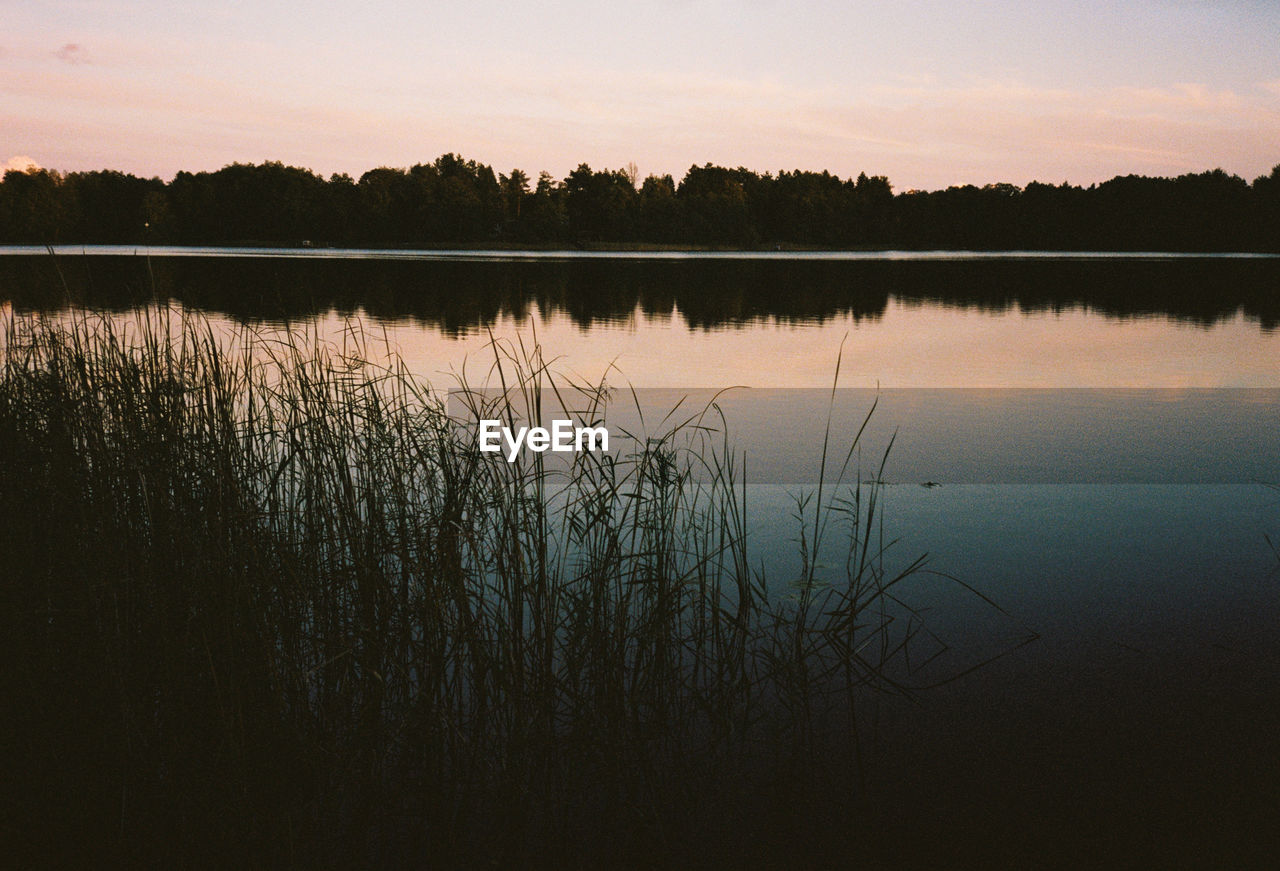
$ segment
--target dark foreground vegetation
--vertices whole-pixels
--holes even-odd
[[[234,343],[199,323],[162,314],[123,331],[79,314],[57,321],[13,315],[6,324],[0,385],[0,691],[5,713],[0,730],[0,834],[16,866],[281,867],[598,867],[617,863],[690,867],[740,858],[752,864],[858,851],[846,838],[861,771],[856,709],[872,693],[907,693],[927,679],[919,655],[937,650],[900,594],[922,576],[918,562],[890,575],[875,542],[876,490],[858,485],[797,502],[797,571],[781,597],[750,566],[741,472],[710,415],[670,424],[629,455],[582,454],[566,469],[479,454],[471,427],[458,427],[398,365],[375,366],[355,333],[342,348],[240,335]],[[553,381],[536,350],[494,348],[513,394],[488,414],[512,414],[557,387],[589,421],[601,412],[601,393]],[[841,555],[832,568],[818,567],[824,547]]]
[[[312,336],[222,335],[161,309],[101,322],[79,310],[34,314],[6,311],[0,358],[0,835],[6,864],[24,868],[780,868],[1272,868],[1279,848],[1280,641],[1275,636],[1276,574],[1262,579],[1242,608],[1250,631],[1221,636],[1228,608],[1167,615],[1168,644],[1143,650],[1078,625],[1035,665],[1047,638],[936,688],[958,669],[909,605],[973,592],[881,549],[876,486],[830,488],[796,504],[794,572],[765,582],[747,528],[755,507],[714,412],[664,421],[646,447],[559,467],[487,459],[411,376],[354,332],[338,347],[317,346]],[[550,377],[537,349],[497,346],[515,413],[555,387],[588,419],[603,409],[600,392]]]
[[[1280,251],[1280,166],[1251,182],[1218,169],[1170,178],[1125,176],[1089,186],[1032,182],[1024,188],[1005,183],[893,194],[888,178],[861,174],[855,179],[801,170],[762,174],[742,167],[692,166],[679,182],[669,175],[639,178],[636,170],[593,170],[584,163],[560,181],[543,172],[535,182],[519,169],[501,175],[488,166],[447,153],[430,164],[369,170],[358,179],[339,173],[328,178],[277,162],[229,165],[215,172],[180,172],[170,183],[111,171],[60,173],[44,170],[7,172],[0,186],[0,244],[154,243],[197,245],[246,244],[395,247],[486,245],[569,246],[650,245],[735,247],[908,248],[1205,251]]]

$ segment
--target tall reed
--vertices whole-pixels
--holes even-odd
[[[867,690],[911,692],[905,654],[922,625],[897,592],[924,564],[889,574],[879,539],[877,486],[858,483],[802,500],[797,583],[782,596],[749,564],[747,478],[714,407],[669,416],[622,453],[577,455],[561,468],[536,455],[510,462],[475,450],[475,437],[426,386],[354,328],[335,346],[301,334],[220,336],[201,318],[161,309],[121,327],[104,318],[10,315],[5,325],[0,391],[0,643],[3,656],[5,825],[37,858],[106,859],[167,866],[332,867],[591,863],[638,857],[683,859],[768,828],[752,815],[825,780],[847,790],[857,772],[857,706]],[[539,348],[495,341],[489,393],[468,393],[467,417],[527,418],[552,396],[587,421],[601,420],[616,395],[555,376]],[[830,521],[843,521],[846,560],[838,573],[815,570]]]

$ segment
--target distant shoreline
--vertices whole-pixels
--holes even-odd
[[[692,166],[682,179],[589,168],[585,163],[560,181],[544,173],[535,182],[524,172],[496,173],[492,167],[448,153],[429,164],[369,170],[357,179],[342,174],[324,178],[307,169],[276,163],[229,165],[215,172],[179,173],[168,183],[108,170],[62,174],[49,170],[7,171],[0,182],[0,245],[67,244],[306,246],[379,250],[626,251],[1075,251],[1280,252],[1280,165],[1251,182],[1218,169],[1166,178],[1120,176],[1092,186],[996,183],[897,193],[884,175],[841,178],[830,173],[797,170],[763,174],[740,167]]]

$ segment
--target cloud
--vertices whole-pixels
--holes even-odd
[[[86,64],[90,62],[84,51],[83,47],[77,43],[67,43],[54,53],[55,57],[67,64],[75,65]]]
[[[766,169],[829,169],[844,177],[863,172],[888,175],[898,190],[994,181],[1067,180],[1083,184],[1125,174],[1176,174],[1218,166],[1249,178],[1276,164],[1274,143],[1280,141],[1280,80],[1265,79],[1235,90],[1214,82],[1171,82],[1158,86],[1034,83],[1018,76],[953,78],[895,75],[865,81],[796,83],[766,75],[612,68],[565,59],[551,66],[517,53],[490,65],[427,65],[398,80],[392,67],[350,81],[304,75],[305,63],[285,54],[238,71],[212,64],[179,65],[175,46],[121,42],[96,36],[92,77],[74,65],[88,62],[79,43],[64,47],[68,65],[47,65],[48,53],[37,49],[19,75],[0,80],[0,98],[8,101],[6,124],[18,142],[61,169],[116,167],[148,176],[274,158],[320,170],[360,173],[374,165],[405,166],[451,150],[493,165],[564,175],[582,160],[597,168],[637,161],[644,172],[679,174],[704,161]]]
[[[633,154],[650,170],[675,171],[704,160],[763,168],[826,168],[847,176],[861,170],[888,175],[900,189],[1000,180],[1021,183],[1037,178],[1087,183],[1125,174],[1176,174],[1218,166],[1249,176],[1274,163],[1274,141],[1280,141],[1280,105],[1270,91],[1235,91],[1200,83],[1175,83],[1160,87],[1043,87],[1015,79],[976,78],[961,82],[900,81],[857,88],[789,87],[776,82],[646,73],[628,75],[563,68],[559,74],[517,81],[513,72],[496,81],[523,103],[523,119],[493,99],[476,100],[492,108],[491,130],[511,132],[519,125],[526,155],[539,140],[547,140],[550,118],[558,119],[557,148],[606,165],[618,165]],[[484,95],[487,82],[477,80],[463,91]],[[511,148],[507,160],[527,160]]]
[[[26,171],[32,169],[40,169],[39,165],[33,159],[26,155],[15,155],[5,162],[0,170],[0,172],[6,172],[11,170]]]

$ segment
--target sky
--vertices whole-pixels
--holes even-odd
[[[1173,175],[1220,167],[1250,180],[1280,164],[1280,3],[1273,0],[1027,0],[783,2],[771,0],[677,0],[562,2],[274,2],[119,0],[0,0],[0,166],[36,165],[67,171],[111,168],[169,180],[178,170],[213,170],[232,162],[276,160],[328,174],[421,163],[451,151],[506,172],[514,167],[562,178],[579,163],[680,177],[691,165],[709,163],[768,171],[803,169],[888,176],[897,191],[996,182],[1089,184],[1122,174]]]

